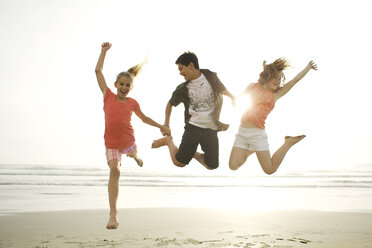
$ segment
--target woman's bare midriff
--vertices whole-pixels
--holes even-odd
[[[244,121],[244,122],[242,121],[240,125],[240,127],[247,128],[258,128],[255,124],[250,121]]]

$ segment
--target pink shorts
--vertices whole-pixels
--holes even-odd
[[[134,144],[127,148],[123,149],[114,149],[106,148],[106,153],[107,163],[108,163],[112,160],[117,160],[121,162],[122,153],[128,156],[133,154],[137,153],[137,147],[135,143]]]

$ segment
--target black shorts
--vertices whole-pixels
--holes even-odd
[[[201,128],[190,124],[186,124],[185,129],[179,149],[175,157],[180,163],[184,164],[188,164],[194,156],[197,150],[199,143],[204,154],[204,159],[209,168],[216,169],[219,165],[219,144],[216,130]]]

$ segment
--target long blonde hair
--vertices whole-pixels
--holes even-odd
[[[261,84],[262,85],[266,84],[270,79],[276,76],[291,65],[289,63],[286,59],[282,58],[279,58],[272,63],[270,64],[266,64],[266,61],[263,62],[263,70],[260,74],[259,76],[259,80],[258,80]],[[285,80],[285,76],[283,73],[282,76],[283,80]]]

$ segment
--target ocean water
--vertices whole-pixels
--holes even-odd
[[[191,207],[237,209],[245,211],[280,210],[360,211],[372,211],[372,167],[365,166],[348,170],[336,171],[329,171],[323,170],[282,173],[278,175],[269,176],[261,174],[257,175],[211,175],[207,173],[200,174],[184,175],[180,173],[151,172],[142,169],[136,170],[123,169],[120,181],[120,192],[118,204],[118,208],[177,207]],[[10,214],[18,212],[49,211],[55,211],[81,209],[108,209],[107,183],[108,179],[108,168],[104,167],[55,166],[39,165],[8,165],[2,164],[0,168],[0,214]]]

